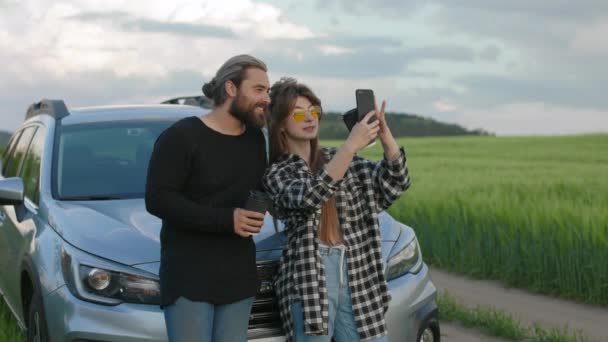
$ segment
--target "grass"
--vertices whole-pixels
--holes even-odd
[[[457,301],[447,293],[443,293],[438,296],[438,301],[440,320],[445,321],[455,321],[461,323],[466,327],[478,329],[487,335],[495,336],[514,341],[547,342],[584,342],[589,340],[580,332],[574,332],[565,327],[560,329],[556,328],[547,329],[536,323],[531,327],[525,327],[506,312],[489,307],[483,307],[469,308],[457,303]]]
[[[0,341],[7,342],[17,342],[24,341],[25,337],[19,328],[16,321],[13,317],[11,312],[5,304],[3,299],[0,297]]]
[[[412,187],[389,210],[394,217],[414,228],[418,236],[426,261],[439,267],[477,277],[501,280],[509,285],[595,304],[608,305],[608,152],[608,135],[553,137],[464,137],[399,139],[408,152],[408,163],[412,179]],[[379,159],[383,153],[379,143],[361,154],[372,159]],[[331,141],[324,145],[336,145],[341,142]]]

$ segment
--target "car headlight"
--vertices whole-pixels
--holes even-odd
[[[115,305],[125,302],[143,304],[160,304],[160,285],[158,280],[134,269],[119,265],[114,265],[102,260],[97,261],[90,257],[77,261],[64,246],[62,250],[62,269],[66,284],[72,294],[81,299],[102,304]]]
[[[404,247],[388,259],[386,276],[387,281],[397,278],[407,273],[416,273],[422,268],[422,260],[418,243],[416,237]]]

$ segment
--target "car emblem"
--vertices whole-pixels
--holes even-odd
[[[273,290],[273,285],[271,281],[262,281],[259,290],[259,292],[262,293],[272,292]]]

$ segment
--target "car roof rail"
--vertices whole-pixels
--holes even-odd
[[[34,103],[28,107],[26,114],[26,120],[32,117],[43,114],[47,114],[56,119],[59,120],[69,115],[70,114],[63,100],[56,100],[42,99],[40,102]]]
[[[201,107],[207,109],[213,109],[213,101],[205,96],[199,95],[197,96],[187,96],[179,97],[167,100],[162,102],[162,104],[171,104],[188,105]]]

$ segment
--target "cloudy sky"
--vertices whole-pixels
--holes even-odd
[[[566,134],[608,131],[608,0],[509,0],[442,0],[420,1],[381,0],[317,0],[313,1],[249,0],[177,0],[0,0],[0,129],[13,130],[19,125],[29,104],[42,98],[63,98],[70,107],[106,104],[152,103],[180,95],[199,94],[202,83],[211,78],[221,63],[235,54],[248,53],[260,57],[268,64],[271,83],[287,74],[308,83],[322,99],[325,109],[342,111],[354,107],[354,88],[373,88],[377,97],[387,99],[389,110],[413,113],[463,125],[468,128],[481,128],[501,135]]]

